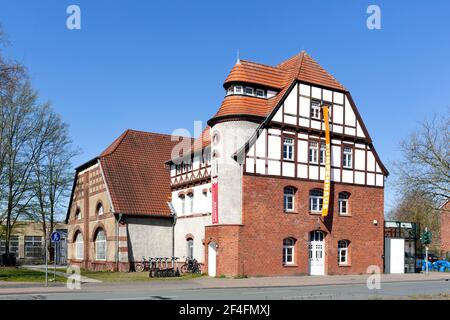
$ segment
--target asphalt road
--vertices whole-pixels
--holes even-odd
[[[443,294],[450,296],[450,281],[439,280],[438,281],[382,283],[380,290],[369,290],[365,284],[347,284],[300,286],[259,287],[247,288],[205,288],[195,289],[174,285],[169,286],[163,289],[140,283],[132,284],[91,284],[83,286],[82,290],[47,293],[12,294],[0,295],[0,299],[67,300],[91,299],[102,300],[167,300],[171,299],[208,300],[263,300],[267,299],[274,300],[310,300],[323,299],[327,300],[338,299],[396,299],[410,297],[421,298]]]

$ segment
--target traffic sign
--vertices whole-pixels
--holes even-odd
[[[59,242],[61,238],[61,237],[60,233],[55,231],[55,233],[54,231],[51,235],[51,240],[54,242]]]

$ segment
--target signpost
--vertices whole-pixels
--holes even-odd
[[[51,239],[53,243],[54,247],[54,258],[53,256],[54,264],[54,276],[53,281],[56,281],[56,248],[57,242],[58,244],[61,239],[61,236],[59,232],[55,231],[51,234]],[[47,276],[46,277],[47,279]]]
[[[427,227],[426,226],[425,231],[422,236],[422,242],[425,246],[425,260],[426,272],[427,276],[429,274],[428,261],[428,244],[430,244],[432,242],[431,237],[431,232],[429,232]]]

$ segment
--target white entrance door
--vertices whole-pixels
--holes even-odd
[[[324,233],[320,231],[313,231],[310,233],[309,252],[310,275],[323,275],[325,274],[324,251],[325,253]]]
[[[215,277],[216,275],[216,264],[217,258],[216,260],[217,251],[216,244],[213,242],[211,242],[208,246],[208,275],[211,277]]]

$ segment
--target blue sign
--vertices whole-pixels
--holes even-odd
[[[61,238],[61,237],[60,233],[55,231],[55,233],[54,231],[51,235],[51,240],[55,242],[59,242]]]

